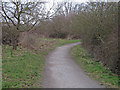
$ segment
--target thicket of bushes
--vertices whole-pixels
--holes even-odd
[[[18,43],[19,42],[17,38],[16,40],[16,34],[15,27],[13,25],[11,28],[6,25],[3,24],[2,29],[2,43],[6,45],[6,44],[12,46],[13,46],[16,41]]]
[[[84,6],[83,5],[84,9],[81,11],[79,11],[79,13],[76,17],[73,23],[73,25],[76,29],[80,34],[83,44],[84,47],[91,53],[95,60],[99,61],[104,65],[106,66],[111,70],[116,73],[118,73],[119,72],[118,67],[119,64],[118,63],[119,59],[118,61],[118,4],[116,3],[89,3],[88,5]]]

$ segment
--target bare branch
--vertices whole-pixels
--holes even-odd
[[[2,3],[2,10],[7,18],[11,21],[14,26],[16,26],[16,25],[13,20],[9,17],[4,9],[3,2]]]

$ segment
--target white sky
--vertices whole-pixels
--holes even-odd
[[[81,3],[89,1],[87,0],[42,0],[48,2],[47,7],[47,8],[51,8],[53,4],[53,1],[56,5],[56,3],[61,2],[67,2],[65,1],[69,2],[67,1],[75,3]]]
[[[106,1],[106,2],[119,2],[120,0],[42,0],[42,1],[45,1],[48,2],[47,7],[48,9],[52,7],[53,4],[53,2],[56,4],[57,2],[66,2],[67,1],[68,2],[69,1],[69,2],[73,2],[73,3],[85,3],[85,2],[105,2]],[[35,1],[35,0],[32,1]],[[39,1],[39,0],[38,1]],[[41,0],[40,0],[41,1]]]
[[[52,7],[54,1],[55,4],[59,2],[63,2],[67,1],[75,3],[79,3],[90,2],[106,2],[104,1],[111,2],[119,2],[120,0],[20,0],[24,2],[24,1],[28,1],[37,2],[44,1],[48,2],[47,7],[48,9]],[[3,0],[1,1],[7,2],[11,1],[9,0]],[[17,0],[12,0],[15,1],[19,1]]]
[[[103,1],[112,2],[119,2],[120,0],[20,0],[23,1],[33,1],[34,2],[39,1],[37,2],[42,1],[54,2],[52,1],[57,2],[67,1],[78,2],[88,2],[86,1],[91,2],[105,2]],[[7,1],[7,2],[11,0],[1,0],[5,2]],[[15,1],[19,1],[17,0],[12,0]]]
[[[63,2],[67,1],[74,2],[85,2],[89,0],[45,0],[46,1],[51,2],[55,1],[53,2],[62,2],[63,1]]]

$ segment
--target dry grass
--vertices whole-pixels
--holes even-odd
[[[51,39],[53,40],[42,38],[37,34],[36,33],[32,34],[34,33],[25,32],[21,34],[19,39],[20,43],[19,44],[24,48],[33,49],[40,50],[40,51],[48,49],[57,42],[56,41],[56,40]]]

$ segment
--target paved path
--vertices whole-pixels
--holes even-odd
[[[84,73],[81,69],[74,61],[70,55],[70,48],[71,48],[76,45],[81,44],[79,43],[72,43],[74,44],[63,45],[65,46],[58,47],[52,52],[47,56],[45,68],[44,72],[43,83],[43,88],[101,88],[103,87],[99,85],[96,81],[92,80],[86,75]]]

